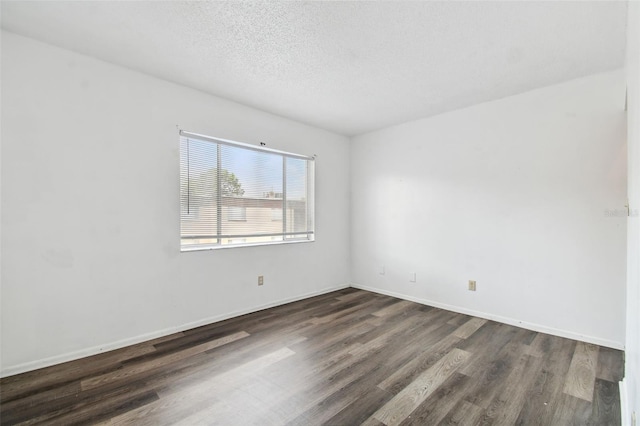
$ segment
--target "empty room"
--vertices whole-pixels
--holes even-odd
[[[313,2],[113,1],[1,1],[0,283],[0,424],[229,425],[637,425],[640,403],[640,1]]]

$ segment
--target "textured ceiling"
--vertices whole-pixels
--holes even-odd
[[[626,2],[205,2],[57,1],[35,2],[2,1],[2,25],[5,29],[293,119],[347,135],[358,134],[583,76],[624,66]]]

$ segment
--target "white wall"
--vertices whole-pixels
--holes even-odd
[[[356,286],[577,339],[622,349],[625,330],[626,200],[626,162],[624,97],[624,72],[618,71],[585,78],[386,129],[354,138],[351,145],[352,225],[352,279]],[[477,292],[467,291],[467,280],[477,280]],[[411,272],[417,272],[417,283],[408,282]],[[605,217],[606,209],[614,211],[615,217]],[[378,273],[382,264],[386,274]]]
[[[349,234],[348,139],[154,78],[9,33],[2,32],[2,370],[3,376],[118,346],[242,312],[347,285],[349,281]],[[272,148],[319,156],[316,165],[316,241],[311,243],[179,253],[178,143],[177,124],[186,130],[249,143],[264,141]],[[265,276],[265,286],[257,287],[258,274]]]
[[[633,412],[640,415],[640,264],[640,2],[629,2],[628,8],[627,43],[627,62],[626,66],[628,105],[627,103],[628,145],[628,196],[630,209],[632,213],[628,219],[627,244],[627,307],[625,364],[625,377],[622,388],[623,410],[623,425],[631,424],[631,416]]]
[[[2,131],[2,122],[1,118],[2,104],[1,100],[2,86],[1,81],[2,83],[2,56],[0,53],[0,206],[1,208],[2,190],[2,154],[2,137],[1,139]],[[2,306],[2,278],[3,274],[1,273],[2,269],[2,243],[1,245],[2,237],[2,210],[0,207],[0,309]],[[2,364],[2,336],[1,323],[0,326],[0,367]],[[0,31],[0,50],[2,45],[2,31]],[[1,310],[0,311],[0,322],[1,320]]]

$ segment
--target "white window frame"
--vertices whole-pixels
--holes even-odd
[[[215,234],[199,236],[191,236],[187,238],[215,239],[219,242],[194,245],[183,245],[184,236],[180,232],[180,250],[184,252],[204,250],[210,250],[262,245],[272,245],[311,242],[315,241],[315,156],[312,157],[234,141],[204,135],[180,130],[180,138],[195,139],[219,145],[226,145],[238,148],[279,155],[283,158],[282,232],[276,233],[243,234],[233,235],[222,235],[219,231]],[[286,185],[287,180],[286,171],[286,158],[302,159],[307,161],[307,189],[306,193],[307,215],[307,231],[300,231],[286,232],[287,220],[286,216],[287,208]],[[271,241],[246,243],[246,238],[253,237],[271,237]],[[183,179],[182,160],[183,152],[180,148],[180,180]],[[243,242],[239,244],[222,244],[223,240],[230,241],[235,240]],[[180,222],[194,220],[190,217],[181,217]],[[217,221],[222,221],[222,215],[218,215]],[[272,240],[281,236],[280,240],[274,241]],[[218,231],[220,228],[220,223],[218,223]],[[179,197],[181,203],[183,197]]]

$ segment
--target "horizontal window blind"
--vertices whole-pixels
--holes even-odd
[[[181,246],[182,250],[204,249],[242,245],[269,244],[298,241],[312,241],[314,237],[314,158],[181,131],[180,136],[180,202]]]

